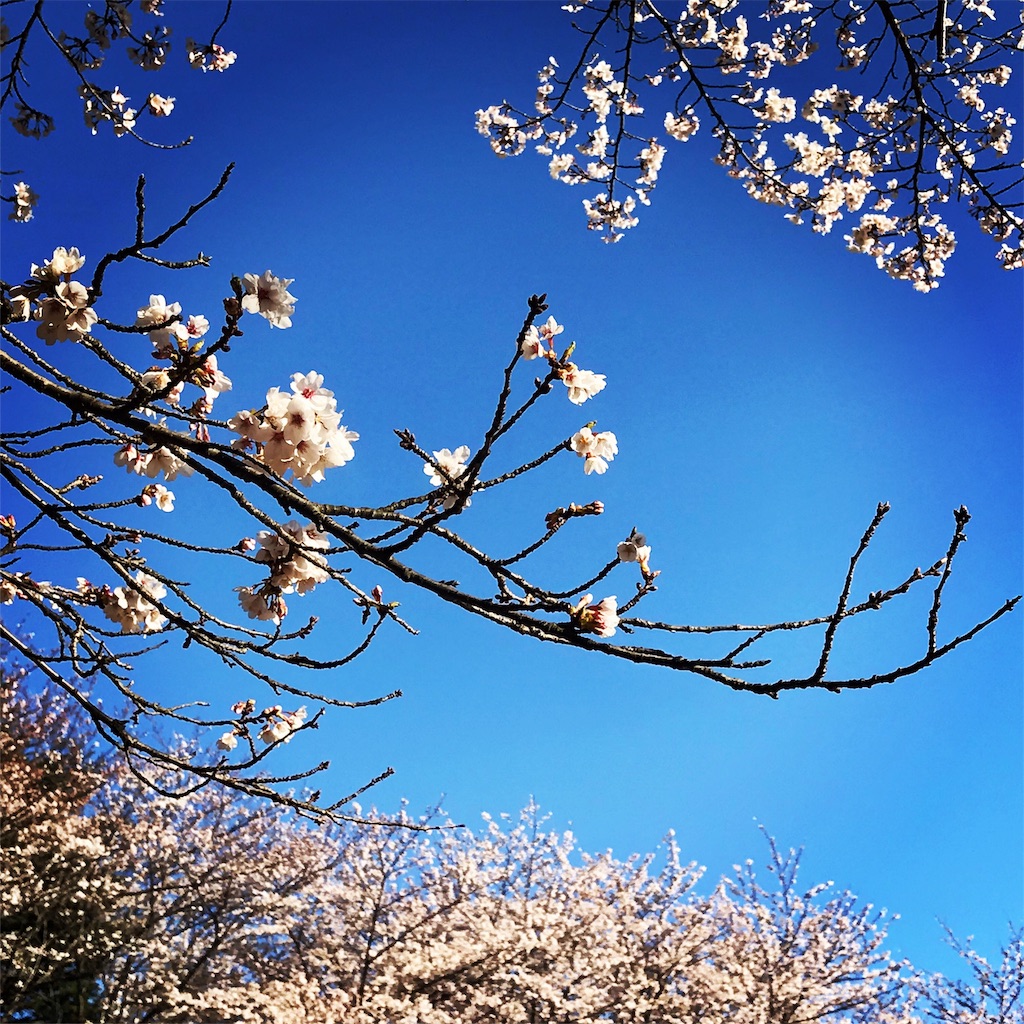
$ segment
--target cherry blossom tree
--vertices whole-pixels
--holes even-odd
[[[30,667],[4,650],[0,667],[0,765],[0,798],[5,809],[0,829],[0,871],[3,877],[1,900],[3,926],[0,943],[4,968],[0,975],[0,999],[6,1019],[17,1009],[29,1010],[37,1020],[86,1019],[87,1008],[96,994],[96,975],[117,941],[105,905],[108,872],[100,865],[108,850],[101,819],[86,812],[109,780],[109,765],[95,751],[91,723],[78,704],[69,701],[63,691],[27,686]]]
[[[333,865],[339,849],[289,823],[266,803],[256,806],[234,800],[232,791],[210,789],[173,798],[143,782],[124,759],[99,760],[93,755],[92,724],[81,705],[53,686],[26,687],[27,670],[6,657],[3,675],[3,770],[0,781],[6,808],[0,868],[3,878],[3,1019],[54,1021],[205,1019],[225,1003],[234,1009],[262,1005],[244,976],[258,955],[264,958],[264,979],[275,944],[302,921],[318,884]],[[185,780],[165,773],[158,778],[164,791],[188,789]]]
[[[543,294],[529,297],[521,324],[509,324],[505,353],[495,366],[488,424],[475,439],[453,422],[447,448],[423,444],[410,429],[396,431],[396,463],[382,469],[394,496],[379,505],[335,500],[333,482],[356,455],[360,433],[344,423],[330,379],[303,364],[259,393],[235,398],[229,373],[239,345],[251,350],[255,324],[274,333],[292,326],[302,283],[250,265],[225,276],[221,310],[193,310],[183,296],[149,292],[125,303],[114,280],[129,263],[179,272],[209,265],[209,256],[184,242],[229,183],[230,165],[212,188],[174,216],[153,225],[143,176],[135,189],[135,231],[108,253],[89,252],[85,240],[67,239],[3,282],[2,369],[7,390],[0,467],[5,486],[0,601],[31,617],[38,639],[31,645],[5,624],[6,642],[85,709],[102,739],[123,752],[128,768],[164,790],[216,782],[317,815],[340,818],[365,786],[327,801],[291,791],[325,765],[294,774],[268,774],[274,750],[318,725],[328,708],[372,706],[400,697],[398,689],[356,702],[312,678],[348,667],[389,630],[416,631],[386,589],[396,580],[524,637],[684,672],[727,687],[774,698],[798,688],[862,689],[909,677],[946,656],[1015,607],[1016,596],[954,631],[940,628],[940,610],[970,515],[958,507],[949,543],[926,562],[864,588],[854,575],[890,509],[881,502],[838,576],[835,601],[798,618],[769,622],[675,623],[655,606],[659,572],[647,537],[624,525],[618,547],[584,556],[586,524],[605,510],[600,500],[518,508],[510,484],[557,463],[566,481],[613,472],[618,437],[591,416],[607,386],[605,376],[576,362],[587,347],[566,339]],[[17,30],[7,29],[5,51],[12,53],[2,99],[17,105],[14,122],[23,135],[44,136],[53,119],[29,103],[24,71],[29,37],[45,39],[76,79],[92,130],[108,119],[117,134],[138,135],[123,93],[85,79],[117,41],[145,71],[165,66],[169,29],[141,32],[127,5],[114,2],[86,16],[84,37],[57,33],[40,1]],[[831,669],[846,624],[883,610],[910,592],[929,592],[920,649],[913,657],[854,675]],[[173,638],[194,661],[235,668],[238,690],[215,704],[163,704],[136,682],[136,664],[152,660]],[[546,436],[525,459],[511,459],[506,439],[530,422],[530,437],[542,437],[541,410],[561,401],[580,411],[577,430]],[[335,654],[315,658],[304,649],[323,607],[337,606],[339,593],[352,616],[347,628],[333,631]],[[801,670],[777,669],[764,641],[813,635],[815,650]],[[620,119],[634,116],[603,69],[587,78],[597,108]],[[185,44],[192,66],[222,72],[233,56],[216,41],[223,19],[207,45]],[[512,544],[500,526],[479,518],[499,506],[534,526],[529,540]],[[205,509],[201,534],[174,529],[182,504]],[[570,551],[569,570],[552,579],[540,552]],[[159,739],[159,724],[200,737],[194,748]],[[39,559],[60,554],[60,578],[40,579]],[[150,114],[166,117],[168,98],[149,98]],[[21,415],[32,399],[48,410],[40,420]],[[158,18],[159,4],[145,0],[137,10]],[[637,7],[631,33],[652,20]],[[708,32],[727,32],[709,13]]]
[[[477,126],[498,156],[518,156],[531,147],[547,161],[550,177],[570,185],[596,185],[597,193],[584,200],[587,227],[613,243],[637,223],[673,147],[709,131],[718,149],[714,160],[755,200],[788,210],[786,219],[827,235],[844,216],[859,215],[844,238],[849,251],[869,255],[884,272],[924,292],[936,288],[956,245],[950,204],[964,203],[981,230],[999,243],[996,256],[1006,270],[1023,267],[1020,147],[1011,131],[1021,112],[1003,97],[1020,58],[1021,29],[1014,5],[977,0],[874,0],[844,4],[788,0],[741,4],[733,0],[688,0],[668,6],[648,0],[583,0],[566,5],[583,42],[569,59],[551,57],[541,70],[532,110],[504,101],[477,111]]]
[[[958,952],[969,972],[968,980],[939,977],[929,979],[924,983],[929,996],[927,1011],[930,1019],[945,1024],[967,1024],[972,1021],[981,1024],[1013,1024],[1024,1019],[1024,932],[1011,928],[1010,938],[1001,951],[999,962],[994,964],[972,947],[970,941],[961,942],[949,931],[948,938],[951,945]]]
[[[733,1021],[745,1024],[816,1021],[856,1024],[905,1024],[1021,1021],[1021,936],[1013,935],[997,968],[964,946],[970,982],[925,975],[887,953],[887,916],[828,883],[806,887],[798,879],[799,854],[769,842],[764,874],[749,860],[709,890],[671,833],[656,856],[585,855],[571,833],[551,832],[534,804],[515,816],[487,817],[480,833],[453,826],[438,812],[373,825],[315,828],[275,804],[252,801],[214,783],[173,799],[141,781],[121,757],[100,761],[86,749],[90,725],[82,708],[57,686],[26,688],[25,671],[6,661],[3,678],[3,792],[8,808],[0,871],[4,917],[3,1018],[19,1020],[369,1022],[414,1020],[429,1024],[483,1021]],[[185,779],[163,778],[164,790],[177,790]]]

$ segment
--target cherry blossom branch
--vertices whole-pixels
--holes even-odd
[[[570,185],[594,183],[603,191],[584,202],[588,227],[614,242],[637,223],[637,204],[648,205],[667,151],[646,126],[630,127],[650,103],[663,103],[665,133],[683,143],[697,134],[705,113],[720,149],[716,160],[756,200],[792,210],[785,217],[797,224],[809,213],[813,230],[826,235],[844,216],[867,209],[845,239],[850,250],[870,255],[884,272],[925,292],[936,288],[956,239],[941,217],[941,204],[966,199],[970,214],[1000,245],[996,255],[1006,270],[1023,267],[1020,146],[1012,140],[1013,112],[982,100],[981,91],[1004,87],[1020,64],[1019,27],[1005,16],[1008,8],[978,0],[948,19],[946,3],[875,0],[860,7],[767,0],[762,17],[768,27],[758,33],[748,21],[749,6],[691,0],[675,18],[650,0],[600,0],[578,6],[593,25],[583,30],[587,43],[566,77],[560,79],[554,57],[543,67],[533,113],[504,103],[477,111],[477,126],[498,156],[519,156],[530,144],[549,161],[550,177]],[[824,81],[804,102],[784,94],[790,66],[822,63],[814,33],[832,32],[842,71],[858,71],[859,94]],[[596,125],[583,144],[572,147],[568,141],[590,121]],[[671,106],[657,97],[670,85],[679,86]],[[800,113],[808,131],[787,130]],[[571,99],[576,85],[584,94],[580,103]],[[818,127],[822,141],[807,135]],[[601,49],[616,56],[600,60]],[[933,44],[942,57],[931,59]]]
[[[319,372],[294,373],[288,390],[270,386],[263,406],[242,410],[226,420],[212,418],[213,403],[233,387],[217,360],[229,354],[243,316],[260,315],[275,329],[289,328],[295,305],[288,280],[266,273],[231,276],[220,329],[153,294],[132,325],[96,312],[109,268],[133,257],[172,267],[157,252],[227,185],[230,166],[211,191],[160,232],[147,238],[144,178],[136,186],[135,242],[100,258],[90,289],[73,280],[86,261],[77,249],[59,249],[21,285],[3,284],[4,316],[0,365],[12,391],[53,403],[43,428],[20,424],[0,441],[0,471],[19,512],[1,519],[0,601],[23,600],[51,629],[57,649],[47,664],[70,693],[78,676],[100,680],[126,702],[127,718],[95,714],[98,733],[126,753],[133,772],[191,772],[189,786],[217,783],[272,799],[280,786],[321,772],[263,778],[263,762],[281,744],[318,724],[325,707],[367,708],[396,699],[400,690],[366,701],[349,701],[277,675],[283,671],[322,671],[347,667],[379,640],[386,621],[416,633],[378,583],[359,585],[357,572],[379,572],[525,637],[679,671],[738,690],[769,695],[802,688],[857,689],[886,683],[924,669],[1011,611],[1018,597],[944,643],[938,633],[940,605],[968,514],[961,508],[947,556],[884,589],[853,599],[854,573],[889,507],[881,504],[849,563],[835,608],[825,614],[758,626],[673,624],[628,615],[657,592],[650,545],[634,528],[615,550],[574,571],[585,581],[574,585],[541,579],[530,558],[558,541],[568,519],[604,514],[600,501],[546,511],[540,537],[502,558],[500,538],[471,539],[461,525],[472,501],[490,502],[495,488],[557,459],[601,476],[619,451],[616,437],[593,421],[521,465],[500,465],[500,440],[544,402],[562,396],[578,408],[604,391],[606,378],[574,363],[575,341],[559,354],[554,343],[565,328],[547,313],[546,296],[532,296],[499,381],[490,421],[477,449],[422,449],[411,430],[397,431],[400,447],[413,455],[434,489],[377,506],[320,503],[311,490],[354,457],[358,435],[342,426],[336,400]],[[129,665],[173,637],[242,672],[246,682],[323,705],[311,713],[238,699],[229,716],[200,702],[166,706],[134,691]],[[886,605],[928,578],[934,579],[925,652],[915,660],[873,674],[830,676],[840,623]],[[316,614],[288,629],[289,603],[328,586],[348,596],[360,621],[331,657],[313,656],[300,648],[317,626]],[[192,476],[183,494],[205,487],[210,535],[194,537],[136,524],[131,508],[152,506],[157,517],[174,511],[175,496],[165,484]],[[757,648],[770,635],[823,626],[814,666],[806,675],[781,675]],[[140,733],[160,718],[203,730],[222,729],[213,760],[163,751]],[[141,372],[108,350],[99,331],[147,336],[159,365]],[[34,558],[54,552],[83,572],[91,559],[106,579],[46,582],[32,576]],[[212,557],[263,578],[210,577],[211,598],[190,582],[189,558],[203,558],[203,576]],[[625,602],[589,593],[631,563],[640,571]],[[653,630],[674,638],[681,650],[611,642],[617,631]],[[689,633],[722,634],[718,653],[693,655],[687,650]],[[215,535],[223,510],[245,521],[238,541]],[[83,369],[64,360],[67,343],[85,348],[96,358]],[[540,358],[545,372],[520,384],[519,365]],[[288,797],[299,814],[325,813],[315,801]],[[120,484],[102,479],[111,462],[126,473]],[[182,400],[186,387],[200,392],[191,406]],[[83,696],[82,705],[91,716],[99,703]],[[43,359],[39,341],[56,348]]]

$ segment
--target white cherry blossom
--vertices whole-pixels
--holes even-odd
[[[570,446],[584,461],[584,472],[588,475],[592,473],[602,474],[606,472],[609,463],[618,452],[616,436],[610,431],[594,433],[590,426],[581,428],[571,439]]]
[[[606,387],[606,376],[591,371],[578,368],[574,363],[568,363],[560,372],[560,376],[568,391],[569,401],[576,405],[580,405],[597,394]]]
[[[248,273],[244,275],[243,284],[246,293],[242,299],[242,307],[246,312],[257,313],[267,319],[271,327],[286,328],[291,326],[291,316],[294,312],[296,298],[286,290],[294,279],[283,279],[273,276],[268,269],[261,277]]]
[[[444,492],[443,505],[445,509],[452,509],[460,500],[460,492],[452,486],[466,471],[466,462],[470,456],[470,449],[466,446],[461,446],[453,451],[446,448],[432,452],[434,463],[424,463],[423,472],[429,476],[431,485],[441,488]],[[467,498],[464,503],[464,507],[469,507],[471,500]]]

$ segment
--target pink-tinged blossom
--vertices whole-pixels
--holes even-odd
[[[150,484],[145,487],[138,498],[140,505],[146,506],[155,502],[158,509],[164,512],[171,512],[174,508],[175,494],[160,484]]]
[[[538,326],[533,324],[528,328],[520,347],[521,354],[527,359],[542,357],[553,357],[554,339],[564,331],[564,326],[557,323],[553,316],[549,316],[546,322]]]
[[[169,371],[163,368],[157,367],[153,367],[142,374],[141,384],[144,389],[151,391],[158,391],[170,387],[171,379]]]
[[[39,304],[38,315],[40,323],[35,333],[48,345],[66,340],[81,341],[98,320],[97,314],[88,304],[88,290],[81,284],[74,281],[65,281],[55,286],[55,296],[44,298]]]
[[[294,279],[281,279],[273,276],[268,269],[261,277],[251,274],[244,274],[243,284],[246,292],[242,299],[242,307],[246,312],[259,314],[265,317],[272,327],[287,328],[291,326],[291,316],[294,312],[296,298],[286,290]]]
[[[617,548],[617,556],[621,562],[637,562],[642,564],[649,559],[651,552],[650,546],[646,544],[646,537],[642,534],[634,533],[626,541],[620,542]]]
[[[549,347],[553,347],[555,337],[564,332],[564,325],[558,324],[553,316],[549,316],[546,322],[538,328],[539,337],[547,343]]]
[[[219,394],[232,389],[232,381],[219,369],[216,355],[209,355],[195,375],[195,382],[203,389],[206,400],[211,404]]]
[[[191,315],[184,325],[186,332],[190,338],[197,339],[203,337],[209,329],[209,321],[205,316],[199,315]]]
[[[606,376],[587,370],[580,369],[574,363],[569,363],[560,372],[561,379],[567,388],[569,400],[574,404],[579,405],[591,398],[606,387]]]
[[[611,432],[594,433],[590,427],[584,427],[573,436],[570,442],[571,448],[581,457],[585,459],[584,470],[586,474],[596,473],[603,474],[608,469],[608,464],[618,452],[616,436]]]
[[[162,294],[155,294],[150,296],[149,304],[138,309],[135,326],[142,327],[155,327],[166,324],[167,321],[181,314],[181,303],[168,303]]]
[[[262,621],[271,621],[276,625],[280,625],[282,619],[287,613],[287,607],[283,599],[278,595],[274,595],[269,601],[263,593],[252,589],[253,588],[236,588],[239,595],[239,604],[250,618]]]
[[[105,616],[120,627],[122,633],[154,632],[161,630],[168,620],[152,602],[162,599],[166,594],[166,589],[160,581],[140,570],[135,577],[135,588],[119,587],[107,592],[100,602]]]
[[[259,734],[259,738],[265,743],[270,744],[276,742],[288,742],[293,732],[300,728],[307,716],[306,707],[301,707],[295,712],[284,712],[277,706],[272,709],[268,709],[263,713],[272,715],[264,725]]]
[[[162,472],[168,482],[173,481],[178,476],[192,476],[193,468],[167,447],[160,447],[149,453],[144,469],[145,475],[151,478]]]
[[[649,582],[660,573],[651,570],[649,562],[651,554],[651,547],[646,542],[645,536],[634,530],[628,538],[617,546],[617,556],[621,562],[638,562],[643,578]]]
[[[546,345],[541,339],[536,327],[531,325],[526,332],[520,345],[520,354],[527,360],[531,360],[539,357],[543,357],[547,356],[548,352]]]
[[[257,542],[260,547],[254,560],[269,567],[269,577],[258,589],[247,587],[236,588],[241,606],[250,618],[273,622],[278,625],[288,612],[282,595],[289,592],[303,595],[330,578],[324,554],[329,547],[329,539],[311,524],[304,526],[294,520],[280,526],[280,531],[261,531],[254,542],[246,538],[236,546],[241,551],[251,550]]]
[[[272,471],[282,476],[290,470],[297,484],[305,486],[324,480],[327,470],[342,466],[355,457],[353,442],[359,439],[359,434],[342,426],[332,392],[322,387],[323,377],[311,370],[308,374],[293,374],[290,394],[274,387],[267,392],[267,404],[263,410],[240,411],[229,422],[229,428],[243,436],[232,446],[244,450],[255,447],[257,458]]]
[[[578,629],[582,632],[594,633],[603,638],[608,638],[614,635],[620,620],[617,611],[617,598],[613,596],[605,597],[595,605],[592,604],[593,594],[586,594],[572,610],[572,618]]]
[[[126,444],[115,453],[113,461],[118,467],[124,467],[129,473],[133,472],[140,475],[144,472],[149,459],[149,455],[141,452],[132,444]]]
[[[666,132],[677,141],[686,142],[699,130],[700,121],[697,116],[689,112],[674,116],[671,112],[666,114],[664,124]]]
[[[333,402],[334,392],[323,388],[324,379],[323,375],[311,370],[307,374],[296,373],[292,375],[290,387],[293,393],[313,402],[318,410],[331,410],[334,406]]]

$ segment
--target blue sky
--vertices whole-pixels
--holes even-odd
[[[608,388],[581,411],[554,395],[510,445],[509,457],[543,450],[593,417],[619,437],[620,454],[605,477],[586,477],[568,454],[523,485],[478,497],[463,518],[468,537],[505,552],[554,506],[602,498],[607,514],[581,523],[542,559],[552,584],[586,578],[635,524],[652,543],[660,588],[645,607],[649,616],[683,622],[764,621],[820,614],[833,607],[847,562],[878,501],[893,508],[857,579],[861,597],[943,554],[957,505],[974,515],[944,607],[951,636],[1021,590],[1021,279],[999,270],[990,245],[965,218],[944,285],[927,297],[882,276],[869,259],[844,252],[840,229],[823,239],[753,202],[713,164],[710,138],[671,145],[652,206],[620,244],[606,247],[583,229],[582,192],[551,182],[540,157],[499,162],[473,128],[473,111],[503,99],[531,103],[536,71],[549,55],[569,59],[576,39],[557,4],[239,3],[220,39],[239,59],[223,76],[182,69],[184,36],[207,33],[221,15],[217,4],[167,2],[175,68],[147,75],[114,60],[95,77],[140,102],[150,90],[178,98],[158,141],[195,134],[193,146],[167,154],[85,131],[68,77],[52,74],[41,52],[30,72],[35,97],[59,122],[52,138],[32,144],[3,126],[4,168],[18,167],[43,199],[28,226],[3,225],[3,278],[18,281],[58,245],[77,245],[91,260],[131,238],[135,176],[146,172],[154,220],[201,196],[231,159],[238,165],[228,190],[168,255],[212,254],[212,268],[183,275],[130,265],[111,277],[102,314],[126,321],[156,291],[214,319],[230,275],[268,269],[295,280],[296,326],[283,333],[253,324],[222,365],[235,382],[229,409],[261,404],[266,389],[310,368],[324,373],[359,440],[356,459],[325,484],[321,499],[367,505],[422,488],[421,465],[398,449],[391,428],[410,427],[426,449],[476,443],[532,292],[545,292],[583,366],[608,375]],[[331,758],[325,791],[348,792],[389,764],[397,774],[373,793],[381,810],[442,802],[452,818],[476,826],[481,812],[517,811],[532,795],[589,850],[648,851],[673,827],[686,856],[707,865],[711,880],[746,858],[765,859],[758,822],[786,846],[806,846],[805,881],[829,879],[903,916],[891,931],[893,946],[923,969],[956,970],[936,918],[993,952],[1022,913],[1022,649],[1019,611],[920,676],[862,693],[795,693],[773,703],[696,679],[528,641],[366,573],[396,599],[421,636],[391,633],[346,671],[318,681],[336,697],[365,697],[401,686],[405,699],[371,711],[331,712],[325,725],[285,748],[282,771]],[[841,638],[835,663],[876,670],[906,659],[922,645],[927,604],[911,598],[905,612],[879,616]],[[225,706],[247,693],[235,676],[169,651],[139,670],[139,684]],[[350,626],[345,597],[310,595],[300,611],[324,616],[312,650],[327,654]],[[201,486],[178,483],[175,522],[184,533],[211,528]],[[621,568],[604,592],[630,593],[635,577]],[[76,576],[80,567],[47,563],[36,576]],[[225,584],[212,568],[194,584],[213,594]],[[71,31],[76,4],[60,5]]]

